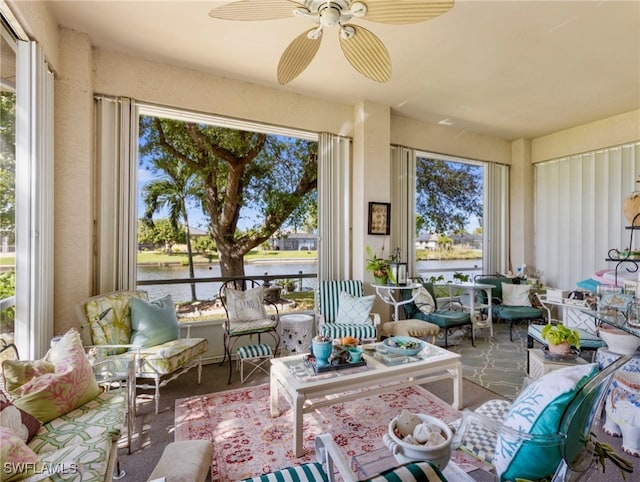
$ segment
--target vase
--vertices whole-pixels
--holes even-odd
[[[560,356],[567,356],[571,354],[571,345],[567,342],[563,342],[559,344],[549,344],[549,353]]]
[[[332,353],[333,349],[333,345],[331,341],[318,341],[314,339],[312,342],[312,351],[316,361],[317,367],[325,367],[329,366],[329,359]]]
[[[626,218],[630,226],[640,226],[640,216],[638,216],[640,213],[640,191],[635,191],[625,198],[623,202],[623,211]]]
[[[374,283],[377,285],[383,285],[381,286],[387,285],[388,281],[388,277],[378,277],[374,276]]]

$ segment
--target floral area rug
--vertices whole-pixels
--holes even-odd
[[[404,409],[415,412],[426,413],[449,422],[460,418],[460,412],[421,387],[411,387],[318,409],[304,416],[304,457],[295,458],[292,449],[292,412],[285,400],[280,397],[279,403],[280,417],[271,418],[269,407],[269,384],[257,386],[238,389],[176,400],[175,440],[208,439],[214,443],[214,457],[212,465],[212,481],[234,481],[309,461],[315,461],[314,436],[320,433],[330,433],[348,457],[385,448],[381,437],[387,432],[389,421]],[[480,468],[481,464],[462,452],[454,451],[453,458],[466,472]]]

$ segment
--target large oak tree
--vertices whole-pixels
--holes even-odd
[[[185,164],[202,178],[202,207],[210,222],[210,233],[217,246],[220,259],[221,276],[244,276],[244,255],[271,238],[304,201],[306,196],[317,188],[317,143],[304,140],[168,119],[141,116],[140,126],[142,158],[151,161],[162,159]],[[237,228],[241,217],[249,215],[252,222],[249,228],[241,231]]]

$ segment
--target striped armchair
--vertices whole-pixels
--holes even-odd
[[[330,434],[321,434],[316,437],[315,448],[317,462],[311,462],[278,470],[270,473],[243,480],[243,482],[270,482],[293,481],[324,482],[334,482],[338,474],[344,482],[355,482],[359,480],[356,474],[351,470],[349,460],[342,452]],[[392,468],[365,480],[369,482],[384,482],[391,481],[414,482],[447,481],[437,467],[428,462],[422,461],[418,462],[410,462],[400,466]]]
[[[330,280],[320,282],[316,295],[316,305],[319,320],[318,333],[333,339],[348,336],[352,336],[361,340],[374,341],[378,338],[377,330],[380,323],[380,316],[376,313],[370,313],[376,295],[363,296],[363,286],[361,280]]]

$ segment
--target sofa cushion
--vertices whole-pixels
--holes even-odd
[[[144,347],[150,347],[162,344],[169,341],[176,340],[179,336],[179,327],[174,305],[171,296],[168,295],[162,298],[148,302],[148,301],[134,297],[131,298],[131,325],[132,331],[130,343]]]
[[[554,371],[536,380],[524,389],[513,403],[509,412],[503,421],[504,425],[518,431],[534,434],[558,434],[562,417],[567,407],[577,393],[598,371],[597,364],[586,364],[569,367]],[[553,474],[561,459],[560,444],[554,444],[543,446],[520,440],[516,441],[506,435],[499,434],[495,452],[495,461],[496,473],[504,480],[515,480],[516,477],[533,480],[541,479]],[[530,463],[535,460],[535,464]]]
[[[139,290],[115,292],[91,299],[85,304],[84,309],[89,325],[92,343],[96,345],[129,344],[131,337],[131,313],[130,302],[132,297],[148,300],[147,293]],[[109,354],[122,353],[128,349],[124,348],[119,350],[110,350]]]
[[[100,393],[97,397],[72,411],[53,420],[43,425],[35,436],[28,444],[36,453],[41,454],[45,452],[57,450],[67,445],[81,442],[85,440],[107,435],[112,441],[116,441],[120,436],[126,420],[127,408],[127,396],[125,388]]]
[[[55,367],[55,373],[46,373],[33,378],[11,392],[14,404],[32,415],[42,422],[47,422],[84,404],[98,395],[100,391],[91,365],[85,353],[79,333],[75,329],[71,329],[49,350],[44,359],[52,363]]]
[[[0,469],[0,481],[16,481],[21,480],[35,473],[39,459],[38,455],[29,448],[19,436],[9,429],[4,427],[0,427],[0,461],[2,461]]]
[[[14,432],[23,442],[28,442],[39,430],[41,423],[35,417],[14,405],[0,392],[0,426]]]
[[[52,481],[63,480],[67,482],[105,482],[113,442],[108,435],[100,435],[95,437],[77,441],[71,444],[65,445],[58,449],[38,454],[44,473],[48,470],[52,471],[61,470],[59,477],[52,477]]]

